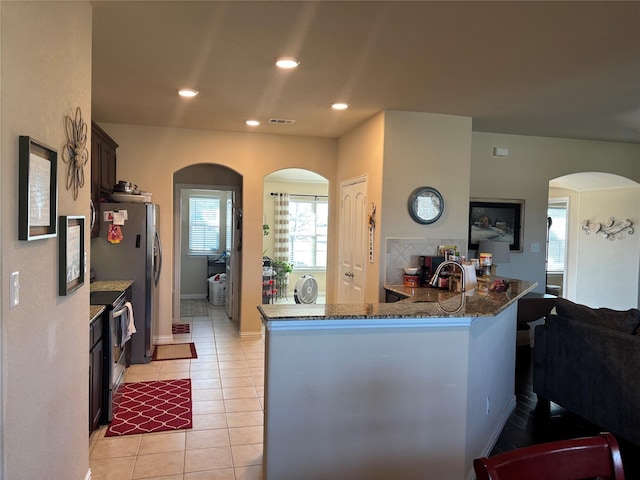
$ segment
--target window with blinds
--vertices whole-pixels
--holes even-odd
[[[548,206],[548,217],[552,220],[549,229],[547,255],[547,272],[552,273],[563,273],[565,269],[566,243],[567,229],[567,201],[560,201],[556,202],[550,202]]]
[[[327,246],[328,206],[326,198],[310,197],[291,197],[289,205],[289,222],[290,248],[289,258],[294,267],[302,269],[326,268]]]
[[[208,255],[213,253],[217,253],[220,249],[220,197],[216,196],[189,196],[189,253],[196,255]]]

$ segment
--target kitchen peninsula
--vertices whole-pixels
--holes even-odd
[[[507,292],[491,292],[481,287],[463,294],[424,288],[387,287],[406,299],[394,303],[349,305],[259,305],[266,333],[264,471],[266,479],[348,480],[401,478],[405,480],[431,478],[458,480],[473,478],[472,459],[489,453],[515,405],[514,386],[517,300],[536,287],[536,283],[510,279]]]

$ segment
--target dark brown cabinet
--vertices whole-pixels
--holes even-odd
[[[99,203],[108,199],[116,182],[116,152],[118,145],[101,127],[92,121],[91,150],[91,199],[95,213],[99,213]],[[95,219],[91,232],[91,236],[96,237],[99,233],[99,222]]]
[[[104,320],[102,314],[90,324],[90,341],[89,364],[89,432],[94,431],[101,422],[104,402],[104,368],[105,363],[103,338]]]
[[[385,303],[394,303],[407,298],[389,290],[385,289]]]

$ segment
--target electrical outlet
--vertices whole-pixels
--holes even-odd
[[[19,271],[10,273],[10,308],[16,307],[19,303],[19,294],[20,284],[19,275]]]
[[[531,252],[534,253],[539,253],[540,251],[540,244],[538,243],[532,243],[531,246]]]

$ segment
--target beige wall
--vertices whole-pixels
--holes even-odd
[[[636,227],[640,224],[640,186],[615,189],[581,192],[578,209],[580,216],[571,219],[571,228],[577,235],[577,248],[575,284],[576,302],[595,307],[605,307],[622,310],[630,308],[638,308],[638,274],[640,266],[640,236],[636,234],[621,233],[620,237],[610,241],[599,234],[586,234],[579,226],[584,221],[604,223],[612,216],[619,220],[630,219]]]
[[[385,145],[383,191],[383,233],[387,237],[448,238],[467,238],[467,227],[464,219],[468,217],[470,176],[471,142],[471,118],[458,116],[404,112],[387,112],[385,118]],[[412,220],[409,215],[407,203],[411,192],[419,186],[432,186],[440,192],[444,200],[444,212],[438,221],[430,225],[421,225]]]
[[[142,189],[153,193],[153,201],[160,205],[160,234],[166,258],[172,258],[175,253],[173,247],[173,173],[187,166],[200,163],[225,165],[243,176],[243,242],[240,278],[242,290],[240,312],[240,334],[251,334],[261,331],[261,322],[256,307],[261,304],[261,278],[259,274],[262,254],[263,180],[266,174],[284,168],[307,168],[333,181],[336,162],[336,139],[204,131],[200,130],[161,128],[102,123],[101,125],[120,146],[118,150],[117,177],[131,181],[139,185]],[[160,292],[160,312],[158,336],[170,335],[173,275],[171,269],[163,268],[159,286]]]
[[[468,216],[468,203],[471,136],[471,119],[457,116],[391,111],[387,111],[377,115],[339,140],[338,178],[336,195],[339,195],[339,181],[367,174],[368,202],[376,204],[375,262],[367,264],[365,302],[382,302],[385,273],[385,251],[387,238],[466,238],[466,221],[460,221]],[[445,210],[440,220],[432,225],[420,225],[413,221],[408,213],[407,202],[412,191],[419,186],[431,186],[438,189],[445,199]]]
[[[91,117],[91,7],[89,2],[0,2],[1,28],[1,100],[2,110],[0,164],[2,219],[1,255],[2,277],[1,333],[2,337],[2,438],[3,448],[0,477],[13,480],[52,479],[83,479],[88,473],[88,334],[89,296],[88,275],[84,287],[65,297],[58,296],[58,238],[18,241],[18,136],[27,134],[61,153],[65,141],[64,116],[74,114],[76,106],[81,108],[84,121],[89,125]],[[89,164],[84,169],[87,180],[76,201],[65,187],[67,165],[58,157],[58,215],[89,215]],[[20,305],[9,310],[9,274],[20,271]]]
[[[473,132],[472,138],[471,185],[470,196],[484,198],[512,198],[525,200],[523,252],[511,254],[511,264],[500,265],[500,273],[505,276],[538,282],[537,292],[544,292],[545,274],[546,211],[548,200],[549,180],[572,173],[588,171],[613,173],[640,182],[640,145],[555,138],[521,136],[491,133]],[[492,155],[492,147],[505,147],[509,149],[509,158],[497,158]],[[532,243],[540,245],[540,252],[532,253]]]
[[[385,113],[379,113],[338,140],[338,162],[335,186],[331,191],[336,199],[340,198],[340,182],[367,175],[367,200],[370,207],[373,202],[377,208],[376,219],[378,226],[383,218],[382,208],[382,183],[384,152],[384,131]],[[380,228],[376,228],[374,240],[375,255],[374,262],[366,265],[366,273],[365,302],[378,302],[380,279],[380,260],[384,248]],[[332,282],[333,289],[328,284],[327,301],[330,304],[333,298],[337,299],[339,280]],[[335,251],[335,258],[338,259],[338,241],[331,241],[329,249]],[[333,225],[339,226],[339,206],[334,210]],[[336,236],[330,237],[337,240],[340,233],[336,228]]]

